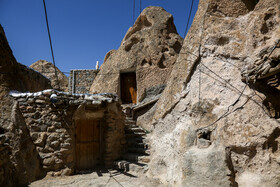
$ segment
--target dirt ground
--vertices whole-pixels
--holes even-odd
[[[95,171],[84,174],[73,175],[73,176],[54,177],[47,175],[44,179],[40,180],[34,182],[29,185],[31,187],[58,187],[62,186],[73,187],[88,187],[86,186],[95,187],[152,187],[163,186],[158,183],[159,182],[153,181],[145,177],[138,177],[134,175],[127,173],[122,172],[115,170],[97,170],[99,171]]]

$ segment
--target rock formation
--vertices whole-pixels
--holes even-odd
[[[20,186],[25,185],[41,176],[45,172],[42,172],[39,164],[38,155],[35,151],[35,147],[32,143],[29,134],[22,116],[18,115],[14,115],[14,118],[11,118],[11,114],[17,112],[17,104],[8,95],[11,90],[16,90],[24,92],[31,91],[39,91],[44,89],[51,88],[50,81],[39,73],[32,70],[24,65],[17,63],[16,59],[15,59],[7,41],[4,31],[0,24],[0,65],[1,63],[0,72],[0,121],[0,186]]]
[[[151,136],[152,145],[149,175],[160,180],[167,185],[176,186],[280,186],[280,135],[279,112],[279,74],[275,73],[266,79],[258,80],[251,82],[242,81],[241,70],[256,66],[260,59],[264,59],[272,52],[269,62],[274,61],[275,66],[279,64],[280,49],[275,47],[280,37],[279,23],[280,19],[280,3],[276,0],[244,0],[228,1],[204,0],[200,2],[192,25],[185,39],[178,58],[174,66],[166,88],[158,102],[153,123],[154,128]]]
[[[129,72],[136,72],[137,92],[137,101],[140,102],[146,97],[146,89],[152,89],[160,85],[165,85],[168,79],[173,66],[180,51],[182,43],[182,39],[177,32],[174,24],[172,15],[168,13],[161,7],[148,7],[140,14],[135,23],[127,32],[118,50],[113,50],[107,53],[105,57],[99,73],[92,84],[90,91],[94,93],[110,92],[120,94],[120,73]]]
[[[34,63],[30,65],[30,69],[31,68],[39,72],[51,80],[51,84],[53,88],[58,90],[67,92],[68,90],[68,79],[56,66],[57,77],[56,78],[54,66],[52,63],[45,60],[39,60]],[[57,83],[57,78],[58,76],[58,81]]]
[[[0,97],[1,99],[6,96],[9,91],[12,90],[16,90],[25,92],[26,91],[37,91],[42,90],[47,88],[51,88],[49,80],[47,79],[39,73],[34,71],[27,67],[17,62],[13,55],[12,51],[10,48],[3,29],[1,25],[0,26],[0,40],[1,44],[0,49],[0,55],[1,53],[0,60],[1,64],[0,71]]]

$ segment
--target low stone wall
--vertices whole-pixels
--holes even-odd
[[[11,94],[18,103],[19,110],[22,114],[27,127],[33,142],[40,157],[43,168],[48,172],[53,170],[55,175],[68,175],[74,172],[76,167],[76,154],[75,149],[76,139],[76,130],[75,119],[86,119],[90,118],[95,119],[100,119],[103,127],[103,138],[102,142],[104,148],[102,156],[102,161],[105,166],[111,166],[114,160],[118,159],[121,154],[125,143],[124,132],[124,117],[116,96],[112,94],[82,95],[83,94],[70,94],[53,90],[46,90],[42,92],[18,94]]]
[[[80,93],[85,94],[89,93],[90,88],[99,70],[93,69],[90,69],[86,70],[71,70],[70,73],[69,80],[68,91],[72,93]]]

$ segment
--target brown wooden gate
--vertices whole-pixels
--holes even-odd
[[[101,143],[100,134],[100,122],[99,120],[87,119],[78,119],[80,120],[76,120],[76,167],[77,171],[94,169],[94,168],[98,163],[100,160],[100,147]]]
[[[122,103],[126,104],[128,103],[132,103],[136,104],[137,102],[137,91],[136,80],[136,76],[135,72],[131,72],[133,73],[121,73],[121,97]]]

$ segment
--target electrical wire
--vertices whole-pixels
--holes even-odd
[[[43,0],[44,9],[45,13],[45,17],[47,26],[48,34],[50,45],[52,57],[54,66],[55,74],[57,81],[58,88],[60,91],[60,86],[59,82],[56,68],[54,55],[52,43],[50,31],[49,26],[47,14],[47,10],[45,2],[45,0]]]
[[[184,35],[184,39],[185,38],[188,28],[191,15],[193,6],[194,0],[192,0],[190,10],[188,17],[187,24]]]
[[[140,0],[140,13],[138,14],[141,14],[142,10],[142,1]]]
[[[135,0],[133,0],[133,21],[132,25],[134,25],[135,17]]]

